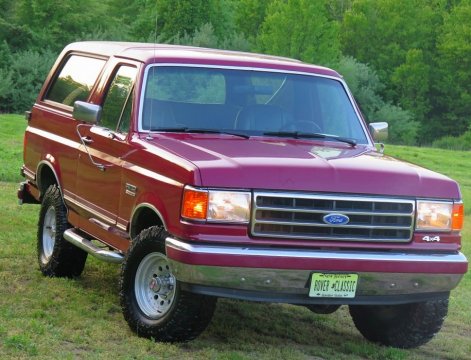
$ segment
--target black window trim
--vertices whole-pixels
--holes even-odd
[[[69,60],[73,56],[78,56],[91,58],[101,60],[105,61],[104,62],[103,66],[96,79],[90,91],[87,101],[93,96],[99,83],[103,73],[106,69],[106,65],[110,57],[86,52],[80,52],[72,50],[63,56],[61,62],[55,70],[48,84],[46,89],[43,94],[41,101],[43,103],[60,109],[71,113],[73,109],[73,106],[66,105],[46,98],[50,91],[52,86],[56,81],[59,75],[63,69],[65,65]]]
[[[100,105],[103,108],[108,95],[109,90],[115,78],[117,73],[121,67],[126,66],[136,69],[136,75],[134,81],[128,94],[125,102],[120,114],[119,119],[117,123],[116,129],[110,129],[110,130],[119,134],[127,135],[131,130],[131,123],[127,133],[123,133],[118,130],[121,123],[124,110],[130,98],[134,91],[136,84],[138,80],[139,71],[139,67],[135,64],[129,62],[121,61],[114,64],[113,70],[106,80],[105,87],[103,88],[107,90],[102,94]],[[95,83],[94,87],[98,85]],[[132,108],[131,110],[131,116],[132,114]]]

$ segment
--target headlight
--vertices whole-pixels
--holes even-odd
[[[181,213],[182,217],[194,220],[205,220],[211,222],[249,223],[250,211],[251,196],[250,192],[218,190],[208,190],[198,189],[190,187],[185,187],[184,192]]]
[[[452,229],[453,207],[454,209],[453,203],[449,202],[418,201],[417,202],[417,217],[416,228],[417,230],[442,231],[449,231]]]

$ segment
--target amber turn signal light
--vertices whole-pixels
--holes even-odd
[[[185,188],[184,192],[181,212],[181,216],[185,218],[193,219],[198,220],[206,220],[208,205],[208,192],[206,191],[197,190],[190,188]]]
[[[464,205],[461,203],[455,203],[454,205],[453,203],[452,222],[452,230],[457,231],[461,230],[463,228],[464,216]]]

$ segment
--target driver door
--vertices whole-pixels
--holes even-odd
[[[121,192],[122,162],[121,157],[130,151],[127,139],[130,123],[133,91],[137,70],[135,66],[120,64],[115,69],[106,95],[103,102],[102,116],[99,125],[82,127],[79,131],[83,141],[79,151],[79,160],[77,172],[76,200],[81,210],[79,226],[92,235],[111,245],[117,246],[116,241],[112,235],[116,230],[117,216]]]

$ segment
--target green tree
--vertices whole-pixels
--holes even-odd
[[[413,119],[413,115],[409,112],[397,106],[389,104],[384,104],[374,115],[375,119],[388,122],[389,128],[389,135],[388,142],[392,143],[410,145],[415,145],[416,143],[420,124]]]
[[[235,30],[234,23],[229,18],[230,11],[233,7],[231,0],[180,0],[176,1],[160,0],[138,0],[133,2],[135,5],[128,4],[127,7],[131,16],[125,18],[129,23],[129,33],[134,40],[149,41],[156,41],[166,43],[171,42],[175,39],[190,37],[205,24],[211,24],[213,34],[219,39],[223,38],[227,32],[231,32]],[[123,0],[110,0],[114,3],[119,2],[123,2]]]
[[[360,106],[363,113],[369,121],[375,121],[374,117],[377,111],[384,105],[384,101],[379,94],[384,87],[375,71],[367,65],[359,62],[351,57],[342,57],[339,62],[339,64],[336,68],[338,71],[344,78]]]
[[[233,50],[246,51],[250,50],[250,44],[241,33],[235,33],[229,34],[222,39],[218,39],[211,23],[203,24],[203,25],[192,34],[180,34],[168,40],[169,43],[175,44],[196,46],[203,47],[224,49]]]
[[[270,54],[293,57],[307,62],[328,65],[336,64],[340,56],[340,45],[338,39],[338,33],[339,27],[337,22],[328,20],[326,7],[324,1],[297,0],[275,0],[268,8],[266,16],[257,39],[258,50]]]
[[[189,0],[169,1],[161,0],[157,2],[157,27],[159,35],[168,39],[177,36],[177,35],[192,34],[200,27],[204,24],[210,22],[210,10],[211,2],[206,0]]]
[[[16,4],[15,13],[15,20],[16,24],[22,24],[32,31],[34,47],[39,50],[46,47],[57,51],[61,49],[68,43],[80,39],[80,35],[84,33],[91,33],[94,29],[98,29],[104,25],[102,20],[106,18],[106,3],[90,0],[73,1],[67,0],[18,0]]]
[[[348,10],[350,10],[355,0],[331,0],[326,3],[326,7],[329,15],[329,19],[336,20],[342,23],[344,15]]]
[[[395,69],[406,61],[407,52],[411,49],[421,49],[425,56],[429,56],[434,50],[437,26],[441,25],[444,5],[442,0],[436,1],[438,5],[420,0],[355,0],[351,9],[346,11],[340,34],[343,51],[348,55],[352,56],[362,62],[371,64],[378,72],[381,78],[389,80]]]
[[[57,54],[46,50],[41,52],[27,50],[11,54],[10,63],[8,67],[0,70],[0,112],[22,112],[31,108],[46,77],[53,63],[57,56]]]
[[[262,24],[265,19],[267,9],[270,4],[274,0],[239,0],[236,5],[235,14],[235,21],[237,28],[237,30],[253,41],[254,41],[256,37],[260,30]]]
[[[395,68],[391,76],[391,85],[396,93],[395,99],[406,109],[414,114],[416,119],[421,123],[425,123],[428,114],[431,108],[429,94],[430,96],[431,78],[431,66],[427,63],[422,50],[418,49],[410,49],[406,54],[405,62]]]
[[[434,87],[436,101],[434,102],[433,111],[435,115],[432,119],[431,126],[427,134],[443,134],[457,135],[462,134],[468,127],[471,122],[471,8],[471,0],[463,0],[460,4],[453,8],[450,13],[445,16],[445,20],[438,37],[438,56],[437,60],[438,68],[438,79]]]
[[[381,121],[385,121],[389,123],[389,138],[388,142],[412,145],[416,144],[419,127],[419,123],[414,120],[412,113],[392,104],[386,102],[380,95],[381,91],[384,87],[376,72],[372,68],[366,64],[361,63],[351,57],[342,57],[337,68],[346,81],[368,122]]]
[[[408,111],[421,123],[420,138],[424,139],[438,129],[431,131],[432,118],[435,110],[431,106],[437,94],[434,90],[436,75],[436,46],[437,36],[443,22],[444,16],[453,3],[447,0],[438,0],[433,2],[418,0],[355,0],[350,10],[346,10],[340,34],[343,52],[365,63],[369,63],[377,72],[382,82],[386,85],[381,94],[389,102],[396,103]]]

